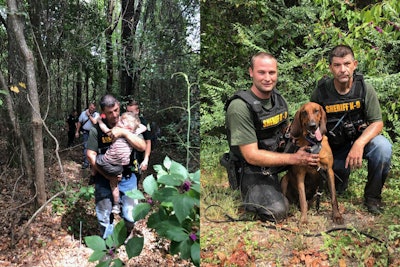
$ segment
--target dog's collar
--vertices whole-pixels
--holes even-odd
[[[312,145],[310,149],[308,149],[310,153],[314,154],[318,154],[321,151],[322,147],[321,141],[319,141],[314,138],[312,138],[307,135],[306,137],[305,135],[306,140],[308,141],[310,145]]]

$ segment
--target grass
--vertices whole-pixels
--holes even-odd
[[[329,199],[326,195],[323,196],[319,213],[312,207],[309,211],[309,224],[298,226],[300,215],[298,207],[293,205],[290,208],[290,216],[282,222],[276,225],[254,221],[248,221],[228,222],[227,215],[233,218],[253,219],[251,215],[245,214],[240,205],[240,192],[229,189],[225,168],[218,166],[202,170],[201,221],[201,266],[304,266],[312,262],[327,266],[336,266],[344,264],[348,266],[387,266],[388,250],[392,267],[400,263],[398,259],[400,255],[400,212],[399,206],[400,182],[396,178],[399,174],[398,169],[393,169],[385,185],[382,196],[387,205],[384,213],[379,216],[371,216],[363,206],[363,194],[367,176],[366,167],[352,173],[348,190],[338,198],[340,209],[345,219],[345,226],[334,225],[331,219],[331,209]],[[345,227],[353,230],[337,231],[327,234],[322,233],[335,227]],[[239,251],[243,251],[242,262],[235,258]],[[365,233],[383,241],[382,243],[363,234]],[[237,244],[244,244],[240,249]],[[244,257],[246,263],[242,265]],[[320,233],[323,235],[313,236]]]

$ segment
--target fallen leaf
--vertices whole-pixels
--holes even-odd
[[[343,259],[339,259],[339,267],[346,267],[347,266],[345,260]]]

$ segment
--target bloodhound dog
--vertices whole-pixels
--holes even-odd
[[[307,223],[307,215],[308,205],[307,200],[313,200],[317,190],[322,191],[320,180],[326,178],[329,188],[331,196],[332,214],[333,221],[338,224],[343,224],[344,220],[339,211],[336,196],[334,177],[334,173],[332,168],[333,164],[333,155],[326,136],[326,114],[324,110],[319,104],[313,102],[309,102],[305,104],[296,112],[295,117],[290,127],[290,133],[291,137],[298,147],[310,146],[310,153],[318,153],[320,161],[318,167],[308,166],[300,166],[292,165],[281,181],[282,191],[289,201],[293,203],[299,202],[301,213],[300,223]],[[321,176],[321,171],[326,174]]]

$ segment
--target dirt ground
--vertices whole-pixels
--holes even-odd
[[[97,264],[87,262],[93,250],[86,247],[83,241],[85,236],[98,234],[97,222],[94,207],[94,200],[77,199],[73,200],[70,195],[62,195],[46,207],[33,221],[26,229],[25,226],[35,211],[32,207],[32,196],[27,182],[15,167],[6,166],[1,164],[0,188],[1,192],[0,199],[1,214],[0,219],[1,230],[0,235],[0,266],[46,267],[50,266],[61,267],[91,267]],[[144,238],[144,247],[140,256],[128,260],[126,253],[121,249],[118,255],[128,266],[193,266],[190,262],[181,259],[168,253],[168,241],[158,237],[153,230],[146,227],[146,221],[142,220],[136,223],[135,228]],[[74,188],[73,184],[88,184],[89,170],[81,170],[81,150],[79,146],[71,150],[64,150],[60,152],[64,173],[62,177],[56,158],[48,157],[51,163],[47,169],[46,179],[47,193],[49,198],[59,191],[64,180],[69,184],[67,188]],[[153,153],[151,164],[160,164],[165,155]],[[66,207],[61,203],[69,203],[70,206]]]
[[[309,266],[313,267],[332,266],[344,267],[349,266],[400,266],[400,240],[397,229],[395,234],[390,231],[391,227],[399,226],[398,208],[396,203],[387,203],[385,214],[378,216],[370,215],[363,206],[360,198],[339,197],[339,208],[345,220],[344,225],[335,225],[331,218],[331,207],[328,199],[322,199],[319,211],[312,206],[308,212],[308,224],[304,225],[299,224],[300,213],[296,205],[291,206],[289,217],[277,224],[256,220],[241,208],[236,212],[231,210],[229,211],[218,205],[218,201],[213,200],[213,196],[206,198],[203,194],[201,205],[201,267],[237,266]],[[213,183],[209,190],[220,195],[228,192],[221,200],[229,197],[229,185],[225,183]],[[207,180],[203,174],[202,181]]]

